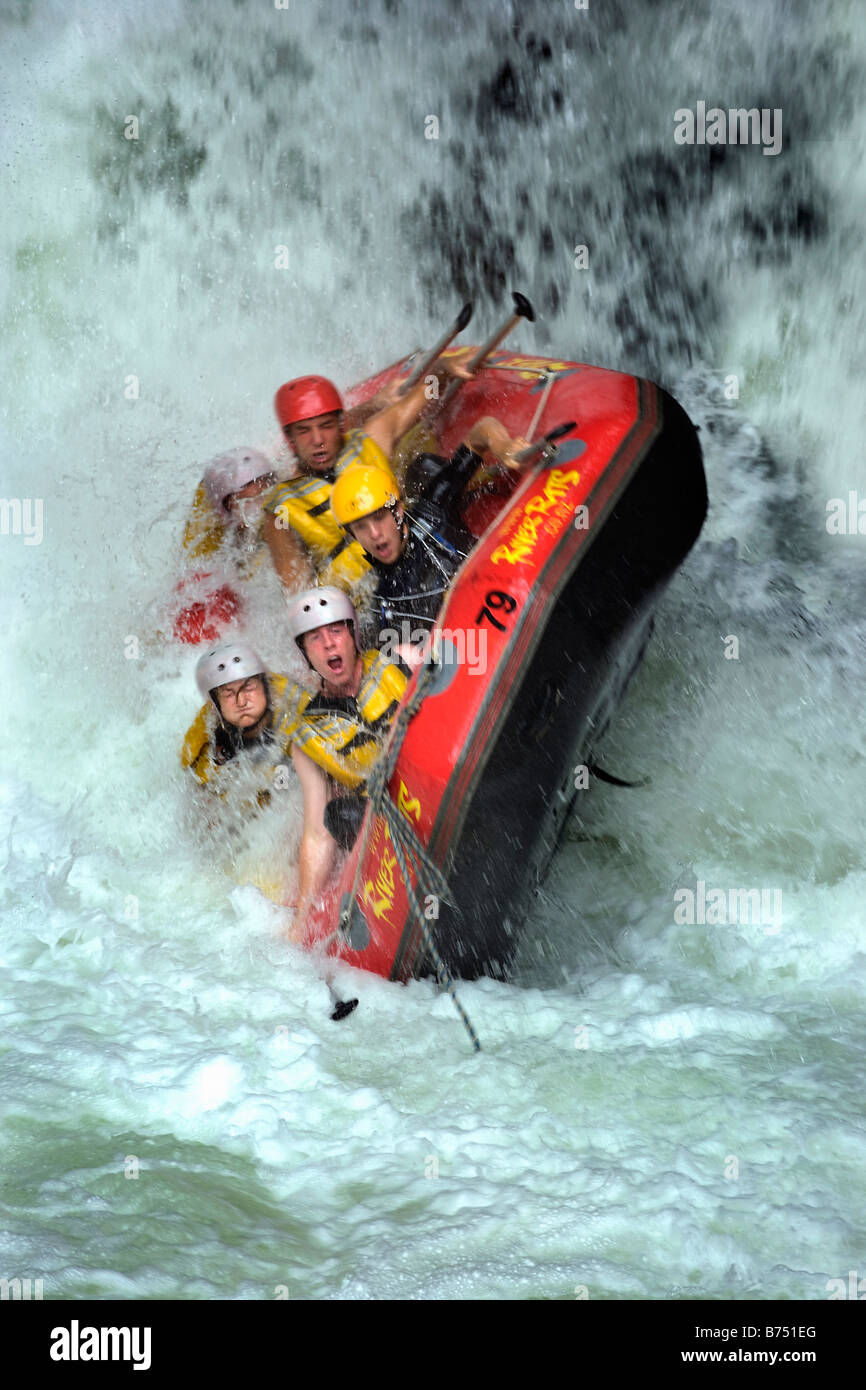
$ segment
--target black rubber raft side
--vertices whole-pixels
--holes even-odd
[[[661,428],[596,536],[580,550],[573,570],[549,611],[546,625],[471,800],[448,875],[455,908],[441,907],[439,919],[430,923],[439,950],[451,974],[464,979],[507,976],[534,888],[542,881],[561,834],[573,794],[574,766],[588,760],[639,664],[651,630],[653,613],[663,590],[695,542],[707,513],[707,491],[698,436],[686,414],[670,395],[648,382],[641,387],[655,393]],[[409,948],[395,966],[394,977],[429,973],[431,966],[423,950]]]

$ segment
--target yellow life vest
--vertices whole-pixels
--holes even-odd
[[[227,528],[215,511],[206,495],[203,480],[198,486],[184,531],[183,540],[183,550],[185,558],[198,559],[212,555],[219,549],[225,538]]]
[[[253,772],[252,784],[244,788],[244,800],[227,807],[231,816],[254,816],[268,804],[274,791],[288,786],[291,775],[290,746],[283,736],[284,725],[292,726],[297,720],[301,704],[309,699],[308,693],[282,675],[267,673],[272,709],[271,727],[275,736],[273,744],[258,752],[258,757],[251,765]],[[181,752],[181,761],[208,790],[208,794],[223,798],[228,790],[221,775],[236,765],[237,757],[222,765],[214,760],[212,739],[217,725],[216,711],[211,701],[201,709],[186,735]],[[224,866],[237,883],[251,883],[276,904],[286,901],[294,868],[288,860],[271,854],[260,857],[254,848],[242,842],[238,845],[233,843],[231,858]]]
[[[277,769],[290,756],[290,734],[299,721],[301,710],[310,697],[307,691],[281,674],[265,673],[272,706],[271,725],[274,735],[272,755],[261,761],[262,791],[272,782]],[[216,711],[212,701],[208,701],[200,710],[185,736],[180,755],[182,767],[190,769],[203,785],[211,785],[218,779],[223,765],[215,760],[213,742],[217,721]]]
[[[183,536],[183,552],[185,560],[197,560],[214,556],[224,545],[230,530],[208,500],[203,481],[198,485]],[[257,537],[248,545],[238,543],[225,552],[222,558],[230,559],[235,566],[239,578],[249,579],[257,570],[268,552],[259,526]]]
[[[363,653],[363,677],[355,700],[333,699],[324,694],[307,698],[300,712],[301,718],[288,736],[324,771],[346,788],[357,789],[365,782],[382,750],[385,738],[407,684],[407,676],[374,648]]]
[[[335,473],[338,477],[348,467],[357,463],[367,466],[376,467],[393,476],[390,461],[382,448],[372,438],[359,429],[350,431],[345,437],[343,445],[336,460]]]
[[[328,478],[311,474],[302,474],[278,485],[268,496],[264,509],[275,516],[277,525],[283,529],[291,528],[296,532],[310,552],[319,580],[346,589],[357,584],[371,568],[361,547],[342,530],[330,513],[330,496],[333,484]]]

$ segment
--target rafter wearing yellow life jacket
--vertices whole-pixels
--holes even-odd
[[[191,770],[201,783],[218,789],[219,774],[224,766],[234,760],[238,753],[251,753],[261,767],[261,785],[263,790],[272,785],[277,768],[286,764],[290,757],[291,733],[297,724],[301,706],[309,697],[308,693],[285,676],[277,673],[265,672],[271,711],[267,729],[255,742],[245,746],[227,736],[212,699],[202,706],[185,736],[180,755],[182,766]]]
[[[347,537],[330,515],[330,495],[334,480],[328,475],[303,474],[277,485],[265,502],[265,510],[275,516],[277,528],[295,531],[309,551],[315,569],[321,581],[351,588],[369,571],[369,564],[360,546]]]
[[[186,560],[195,561],[212,557],[223,549],[223,557],[232,561],[240,578],[249,578],[258,568],[266,552],[262,532],[262,506],[275,485],[274,467],[261,452],[253,448],[241,446],[210,461],[198,486],[183,534],[183,553]]]
[[[352,589],[369,571],[370,565],[362,548],[337,525],[330,511],[330,497],[335,478],[352,462],[362,459],[373,461],[390,473],[387,457],[378,445],[360,430],[353,430],[346,437],[333,473],[303,473],[276,486],[265,501],[265,510],[275,516],[278,528],[294,530],[309,550],[320,582]]]
[[[323,693],[308,698],[303,704],[297,726],[292,731],[291,738],[319,767],[343,786],[353,790],[362,788],[382,750],[385,738],[407,684],[407,676],[374,648],[362,654],[363,674],[357,697],[336,697]]]
[[[267,806],[272,812],[288,805],[278,793],[290,786],[294,778],[288,732],[296,720],[300,701],[307,694],[284,676],[267,671],[257,653],[241,642],[225,644],[201,657],[195,677],[201,694],[208,699],[187,733],[181,753],[181,763],[195,775],[204,799],[201,808],[211,829],[218,835],[214,848],[228,873],[239,883],[250,882],[277,904],[284,902],[291,888],[293,865],[280,850],[290,826],[279,813],[277,821],[252,830],[252,823]],[[266,703],[264,724],[255,721],[256,736],[243,738],[242,726],[255,711],[259,694]],[[232,724],[221,712],[225,706],[219,686],[227,692],[234,681],[235,696],[225,698],[234,718]]]
[[[185,559],[195,560],[211,556],[217,552],[225,539],[228,529],[210,503],[202,480],[197,487],[191,510],[184,529],[182,545]]]

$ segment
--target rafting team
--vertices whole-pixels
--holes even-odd
[[[290,759],[303,791],[303,825],[299,855],[297,900],[289,938],[303,941],[312,911],[333,871],[339,849],[350,848],[363,817],[363,792],[413,669],[426,659],[426,645],[401,644],[390,661],[374,640],[365,644],[353,594],[375,579],[371,621],[383,638],[395,622],[415,625],[413,637],[432,628],[451,580],[476,540],[461,524],[457,506],[468,480],[482,467],[485,452],[509,468],[520,467],[515,455],[527,444],[491,416],[478,420],[449,461],[424,447],[436,441],[418,424],[431,395],[429,376],[401,394],[394,385],[362,407],[346,412],[336,386],[324,377],[306,376],[288,381],[276,391],[275,410],[297,467],[288,481],[278,482],[272,463],[255,448],[237,448],[211,462],[204,471],[184,537],[185,557],[196,562],[233,538],[246,561],[269,555],[287,594],[289,631],[319,687],[315,694],[270,668],[242,641],[227,642],[199,658],[195,676],[204,704],[185,737],[180,759],[201,784],[219,794],[222,770],[240,758],[254,768],[265,800],[276,771]],[[437,386],[471,376],[459,358],[433,363]],[[396,476],[404,470],[411,511]],[[406,467],[413,435],[417,449]]]

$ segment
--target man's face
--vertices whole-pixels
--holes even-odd
[[[332,470],[343,443],[340,412],[329,412],[285,427],[284,431],[296,456],[304,468],[312,472],[326,472]]]
[[[255,504],[255,499],[259,499],[275,482],[275,474],[267,474],[253,480],[243,488],[229,495],[225,500],[225,505],[235,521],[242,527],[250,527],[257,523],[261,515],[261,507]]]
[[[358,658],[352,629],[346,622],[340,621],[323,626],[305,634],[302,639],[305,653],[312,666],[321,677],[334,687],[349,686],[353,681]]]
[[[384,507],[351,524],[350,530],[354,537],[369,554],[382,563],[390,565],[397,561],[406,547],[402,532],[403,511],[401,507],[396,508],[396,512]]]
[[[263,678],[258,675],[246,679],[230,682],[219,687],[216,692],[216,697],[220,711],[225,722],[241,730],[249,730],[264,717],[267,707],[267,697]]]

